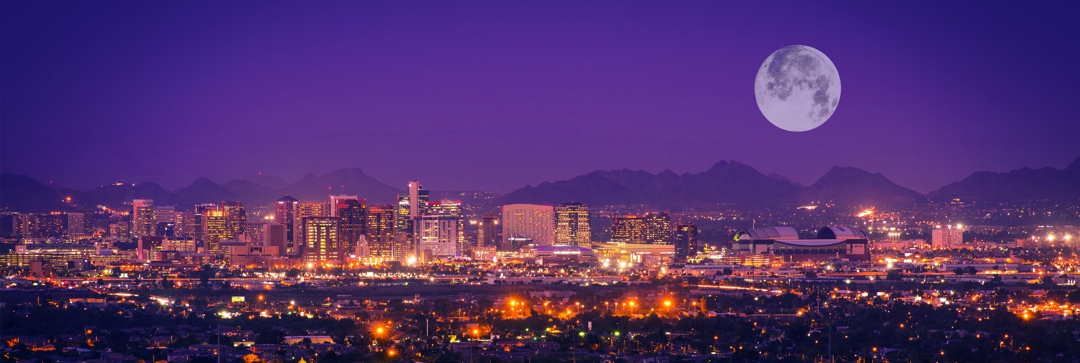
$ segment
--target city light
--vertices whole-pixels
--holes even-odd
[[[751,362],[1074,361],[1080,315],[1080,225],[1080,158],[1076,158],[1075,83],[1080,80],[1078,3],[1018,2],[997,6],[874,3],[844,8],[749,1],[736,10],[699,2],[648,2],[619,7],[573,2],[509,3],[494,7],[464,3],[232,3],[197,8],[175,3],[32,2],[3,3],[3,166],[0,211],[0,355],[4,362],[169,361],[235,363],[665,361]],[[807,31],[807,23],[842,24],[840,31]],[[849,88],[841,104],[840,72]],[[824,125],[839,108],[843,118]]]

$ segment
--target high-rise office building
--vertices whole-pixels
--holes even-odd
[[[667,213],[650,213],[644,216],[635,216],[617,217],[613,219],[611,231],[611,242],[620,243],[649,244],[659,244],[664,245],[671,244],[672,232],[670,218]]]
[[[932,230],[931,239],[931,246],[934,248],[955,248],[963,246],[963,229],[959,226],[947,226],[939,226]]]
[[[193,238],[195,229],[195,214],[192,212],[185,212],[181,211],[175,213],[175,234],[182,237]]]
[[[415,180],[408,183],[408,193],[403,193],[398,195],[398,201],[396,213],[394,246],[393,249],[394,260],[405,262],[411,256],[415,256],[415,219],[419,216],[425,214],[430,197],[429,191],[422,188],[420,182]]]
[[[194,234],[195,240],[199,243],[206,243],[206,234],[204,228],[205,224],[204,215],[211,211],[219,210],[217,204],[207,203],[196,204],[194,212]]]
[[[499,221],[497,216],[493,213],[486,213],[479,222],[477,243],[478,247],[498,247],[501,240],[499,237]]]
[[[688,224],[680,224],[676,226],[675,231],[674,243],[676,260],[680,262],[685,262],[688,257],[696,256],[699,250],[698,237],[698,230],[695,224],[690,223]]]
[[[138,238],[136,249],[136,255],[139,260],[155,260],[154,256],[155,252],[162,250],[162,245],[165,238],[160,236],[142,236]]]
[[[226,218],[226,226],[229,235],[228,239],[233,240],[239,239],[246,233],[247,221],[246,211],[243,204],[239,201],[222,201],[220,209],[224,214]]]
[[[155,214],[155,210],[153,200],[149,199],[135,199],[133,202],[132,225],[131,231],[134,237],[149,236],[153,236],[155,232],[157,223]]]
[[[299,243],[294,243],[295,239],[296,221],[295,217],[298,204],[298,200],[289,196],[284,196],[276,201],[274,222],[285,226],[286,230],[287,247],[293,247]],[[286,250],[282,250],[283,255]]]
[[[365,234],[370,257],[376,257],[386,261],[394,260],[395,224],[395,213],[396,209],[394,205],[385,204],[371,206],[366,213]]]
[[[554,211],[552,206],[544,205],[521,204],[503,205],[502,212],[502,232],[504,249],[516,249],[528,244],[543,246],[551,245],[554,241]]]
[[[452,237],[455,245],[454,250],[456,254],[464,255],[467,251],[471,249],[467,244],[464,235],[464,220],[462,217],[462,209],[461,202],[445,199],[439,202],[429,202],[425,213],[419,217],[430,216],[438,216],[445,217],[441,220],[448,221],[452,221],[457,224],[454,229],[456,236]]]
[[[33,233],[35,237],[46,238],[56,238],[63,237],[67,232],[67,226],[68,218],[65,213],[57,212],[53,212],[45,215],[39,215],[37,219],[36,232]]]
[[[316,218],[329,217],[330,213],[329,208],[329,204],[325,202],[310,202],[306,203],[299,203],[296,205],[295,220],[296,227],[294,233],[294,240],[301,241],[303,248],[307,243],[304,237],[307,233],[302,229],[307,225],[303,222],[305,218]]]
[[[229,230],[227,217],[222,210],[216,209],[214,210],[204,210],[202,214],[202,221],[203,241],[207,251],[213,253],[221,253],[219,246],[220,242],[231,239],[231,231]]]
[[[340,205],[349,201],[359,201],[358,196],[354,195],[330,195],[329,212],[331,217],[339,217],[338,210],[341,206]]]
[[[264,235],[264,231],[267,225],[273,223],[269,223],[260,221],[246,223],[246,230],[244,236],[238,239],[253,245],[265,246],[267,244],[263,241]]]
[[[331,211],[335,218],[340,219],[339,236],[343,250],[353,253],[365,231],[366,215],[367,209],[366,200],[352,199],[339,199],[331,204],[333,207]]]
[[[591,247],[591,238],[590,219],[588,207],[580,203],[564,203],[555,208],[555,245],[568,245],[586,247]]]
[[[70,212],[66,214],[67,220],[67,234],[70,236],[82,236],[88,234],[86,214],[80,212]]]
[[[155,206],[155,224],[166,223],[176,223],[176,213],[175,206]]]
[[[302,255],[304,262],[309,263],[334,265],[340,262],[342,258],[341,244],[339,238],[339,219],[326,216],[308,217],[302,219],[305,233],[304,240],[304,247],[302,250]]]
[[[419,216],[416,220],[416,244],[417,248],[416,255],[421,261],[426,262],[438,258],[446,258],[458,256],[461,234],[460,229],[460,218],[452,216],[428,214]]]
[[[423,189],[419,181],[414,180],[409,182],[408,186],[409,196],[409,215],[411,218],[415,218],[426,213],[426,208],[430,199],[429,192],[425,189]]]

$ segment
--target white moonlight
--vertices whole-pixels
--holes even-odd
[[[802,45],[792,45],[780,49],[771,54],[760,67],[755,80],[755,93],[758,106],[763,115],[774,125],[787,131],[800,132],[811,130],[821,125],[830,118],[838,105],[841,93],[841,84],[837,69],[826,55],[814,48]]]

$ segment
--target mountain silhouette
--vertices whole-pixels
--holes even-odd
[[[64,197],[60,192],[33,179],[28,176],[3,172],[0,176],[0,210],[24,212],[44,212],[68,210],[72,207],[64,201]]]
[[[960,181],[949,184],[929,194],[932,199],[945,200],[958,198],[963,201],[977,201],[997,203],[1013,203],[1040,200],[1077,202],[1080,198],[1080,178],[1078,161],[1074,162],[1064,170],[1047,167],[1038,169],[1024,168],[1002,173],[982,171],[974,173]]]
[[[830,203],[846,207],[879,207],[892,208],[908,206],[926,199],[923,195],[913,190],[895,184],[879,173],[872,173],[853,167],[833,167],[813,184],[802,191],[799,199],[800,203]]]

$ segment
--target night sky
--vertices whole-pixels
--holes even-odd
[[[185,186],[201,175],[220,182],[261,172],[293,181],[306,172],[321,173],[354,166],[400,189],[408,179],[420,179],[429,190],[512,190],[528,184],[564,179],[599,169],[631,168],[652,171],[701,172],[720,160],[735,160],[809,185],[834,165],[860,167],[925,193],[980,170],[1003,171],[1025,167],[1064,167],[1080,154],[1080,14],[1074,2],[989,4],[952,2],[804,2],[396,1],[304,2],[224,1],[8,1],[0,2],[0,169],[83,190],[112,181],[155,181],[170,189]],[[774,127],[759,113],[752,88],[757,68],[772,51],[796,43],[820,49],[835,63],[844,86],[839,106],[829,122],[807,133],[790,133]]]

